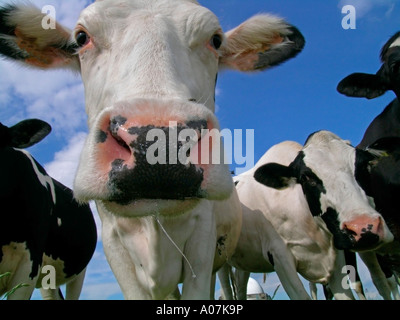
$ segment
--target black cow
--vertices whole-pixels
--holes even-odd
[[[41,288],[43,299],[55,299],[62,298],[61,290],[57,289],[60,285],[67,283],[66,299],[78,299],[80,294],[87,265],[93,255],[97,240],[96,225],[89,205],[80,205],[75,201],[71,190],[49,176],[42,167],[27,151],[18,148],[26,148],[40,141],[51,131],[51,127],[46,123],[40,120],[30,119],[21,122],[9,128],[0,123],[0,199],[1,207],[0,258],[0,274],[11,273],[0,280],[0,296],[8,292],[17,285],[24,283],[29,286],[19,288],[8,299],[30,299],[34,288]]]
[[[400,31],[389,39],[382,49],[380,56],[383,65],[376,74],[354,73],[343,79],[338,85],[337,90],[341,93],[353,97],[364,97],[368,99],[379,97],[390,89],[396,94],[396,98],[371,122],[357,148],[362,149],[372,148],[386,150],[386,157],[381,157],[366,175],[358,178],[359,183],[369,196],[374,199],[376,209],[382,214],[394,236],[397,245],[392,250],[399,251],[400,229],[400,204],[396,198],[400,190],[400,106],[399,102],[400,92]],[[379,261],[387,277],[391,276],[393,271],[400,271],[400,257],[391,251],[391,255],[378,255]]]

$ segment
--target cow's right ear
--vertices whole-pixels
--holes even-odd
[[[358,73],[353,73],[340,81],[337,87],[337,91],[340,93],[350,97],[363,97],[368,99],[372,99],[380,96],[384,94],[388,89],[386,85],[382,82],[380,77],[374,74]]]
[[[258,168],[255,172],[254,175],[255,180],[266,186],[276,189],[280,190],[285,189],[294,184],[298,182],[294,174],[292,167],[285,166],[277,163],[268,163]]]
[[[37,143],[44,139],[51,131],[51,126],[44,121],[37,119],[28,119],[24,120],[9,128],[9,135],[11,140],[10,145],[12,147],[19,148],[23,149],[32,146]]]
[[[227,32],[225,41],[221,51],[220,62],[220,67],[238,70],[246,72],[261,71],[278,65],[288,60],[297,56],[303,49],[305,45],[305,38],[297,28],[291,25],[284,20],[276,16],[264,14],[260,14],[252,17],[241,24],[237,27]]]
[[[37,8],[31,4],[25,2],[18,4],[11,4],[0,8],[0,55],[7,58],[17,61],[22,62],[26,65],[43,69],[56,68],[69,68],[78,71],[80,67],[78,58],[75,53],[76,45],[71,39],[71,32],[54,21],[50,21],[54,26],[48,23],[51,17],[45,15]]]

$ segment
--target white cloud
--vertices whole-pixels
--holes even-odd
[[[0,73],[8,76],[0,78],[0,118],[5,122],[9,124],[13,124],[25,118],[39,118],[48,122],[52,125],[54,133],[58,135],[66,135],[71,136],[76,130],[86,130],[86,117],[84,105],[84,90],[80,77],[65,71],[38,71],[30,69],[22,68],[14,63],[3,61],[0,64]]]
[[[46,172],[54,178],[70,188],[72,188],[75,174],[78,164],[81,151],[83,147],[84,142],[86,138],[86,133],[80,132],[71,138],[67,146],[63,149],[55,153],[53,161],[44,165]]]
[[[358,19],[365,17],[369,13],[373,12],[374,9],[379,7],[382,8],[386,8],[386,18],[390,17],[391,12],[392,13],[397,1],[398,0],[340,0],[338,6],[341,10],[342,7],[346,5],[350,5],[354,6],[356,10],[356,14]]]
[[[79,131],[86,129],[86,116],[84,108],[84,91],[80,76],[64,70],[43,71],[26,67],[21,64],[5,60],[0,62],[0,102],[0,120],[7,124],[13,124],[25,118],[39,118],[51,123],[54,134],[70,136]],[[82,9],[86,7],[91,1],[79,0],[60,1],[50,0],[37,0],[32,2],[39,8],[51,4],[56,10],[56,20],[71,29],[75,24]],[[0,0],[0,5],[11,1]]]

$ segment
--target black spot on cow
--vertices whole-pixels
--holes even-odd
[[[193,121],[188,121],[186,124],[187,127],[192,129],[197,130],[201,132],[201,130],[206,129],[208,128],[207,121],[203,120],[191,120]]]
[[[322,180],[305,164],[304,159],[305,155],[302,150],[295,159],[289,166],[294,173],[298,182],[302,185],[303,192],[306,198],[311,212],[313,216],[319,216],[323,214],[320,201],[321,195],[327,193]]]
[[[222,256],[222,254],[225,250],[225,242],[227,239],[227,234],[224,235],[218,238],[217,242],[217,246],[216,246],[218,254],[220,255],[218,256]]]
[[[113,133],[118,130],[118,128],[126,123],[127,119],[128,118],[119,115],[114,117],[110,120],[110,131]]]
[[[353,248],[355,242],[354,235],[347,230],[341,230],[338,217],[338,213],[332,208],[328,208],[326,212],[322,216],[323,221],[325,222],[328,229],[333,235],[334,246],[340,250]]]
[[[101,130],[99,130],[96,137],[96,142],[99,143],[104,143],[107,139],[107,133]]]
[[[268,251],[267,253],[268,259],[271,265],[274,266],[274,259],[272,253]]]

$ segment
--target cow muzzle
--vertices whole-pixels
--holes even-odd
[[[388,228],[384,220],[380,215],[362,214],[356,215],[351,219],[346,220],[341,223],[339,221],[339,217],[336,211],[329,207],[327,211],[322,217],[328,228],[332,233],[335,247],[340,250],[348,250],[357,251],[374,250],[386,243],[393,241],[393,235]]]
[[[134,199],[171,199],[175,200],[196,197],[203,197],[201,186],[204,176],[204,170],[199,163],[195,164],[191,162],[192,154],[201,142],[201,132],[207,129],[207,120],[202,120],[185,123],[178,123],[170,120],[170,125],[164,126],[146,125],[142,126],[138,124],[133,125],[128,119],[120,115],[111,119],[107,131],[107,137],[102,146],[108,151],[104,155],[110,157],[107,161],[110,166],[108,187],[112,194],[111,200],[123,204],[128,203]],[[186,131],[184,141],[182,131]]]
[[[362,215],[349,221],[343,222],[343,232],[349,236],[353,243],[353,248],[351,249],[358,251],[374,249],[385,243],[389,242],[393,240],[393,236],[387,227],[382,217],[378,217],[372,218],[366,215]]]
[[[139,101],[133,104],[118,106],[104,110],[92,128],[82,154],[74,189],[78,199],[83,197],[108,201],[124,206],[138,200],[149,199],[167,200],[205,199],[226,199],[232,191],[233,185],[228,166],[224,164],[223,149],[217,121],[212,112],[203,106],[192,103]]]

